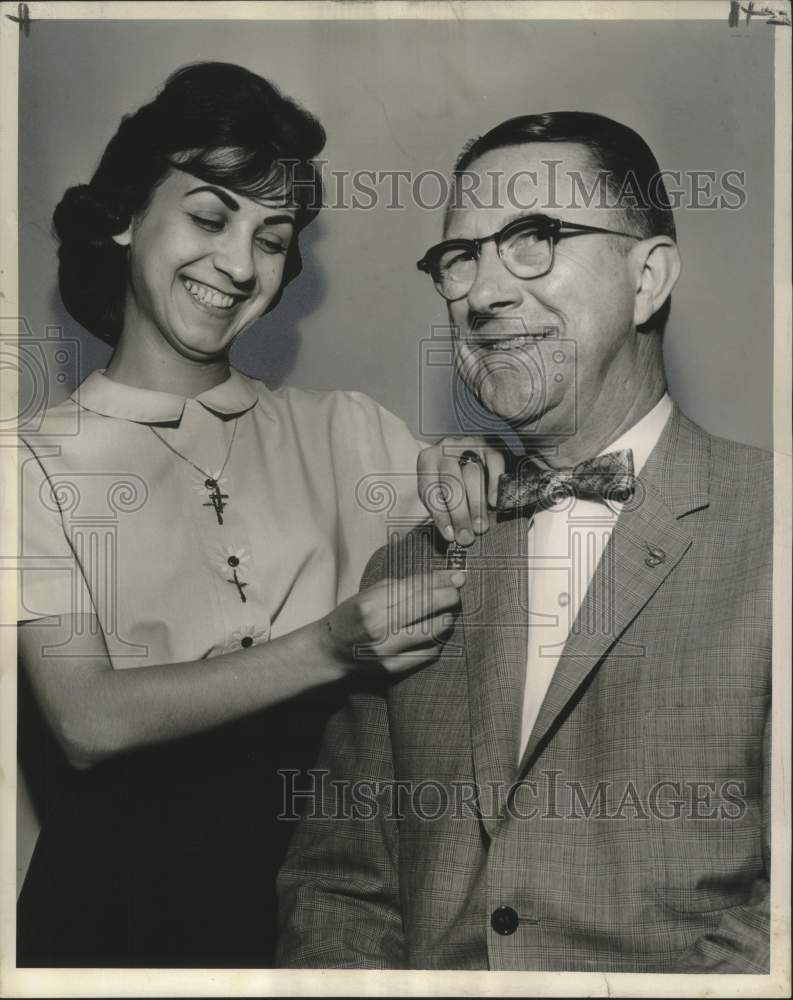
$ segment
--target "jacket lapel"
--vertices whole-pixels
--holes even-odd
[[[528,604],[527,595],[527,533],[530,521],[522,516],[510,516],[495,525],[475,542],[468,554],[468,579],[461,592],[462,615],[468,671],[468,689],[474,769],[482,820],[491,834],[516,774],[520,713],[526,665]]]
[[[693,544],[682,515],[708,504],[709,442],[707,435],[675,409],[663,433],[641,473],[636,493],[620,514],[564,648],[517,771],[522,774],[551,737],[566,705],[605,654],[641,657],[641,648],[620,645],[619,638]]]

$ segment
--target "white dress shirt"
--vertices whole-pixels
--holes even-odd
[[[586,499],[566,498],[549,508],[538,510],[528,531],[528,553],[529,631],[526,679],[524,691],[519,758],[522,757],[567,639],[581,607],[584,597],[606,548],[621,508],[619,502],[602,503]],[[666,395],[637,423],[604,449],[602,453],[625,449],[633,450],[634,472],[638,475],[658,440],[674,408],[670,396]]]

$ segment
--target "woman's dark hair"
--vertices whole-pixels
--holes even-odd
[[[316,119],[258,75],[234,64],[207,62],[185,66],[171,75],[156,98],[133,114],[124,117],[89,184],[68,188],[54,213],[53,222],[59,245],[59,286],[65,307],[81,325],[104,342],[115,345],[122,331],[127,277],[127,252],[113,241],[113,236],[125,232],[133,217],[145,210],[156,187],[174,167],[253,199],[287,193],[297,206],[296,224],[298,232],[316,216],[322,201],[321,178],[313,161],[325,144],[325,131]],[[300,272],[302,265],[297,239],[293,240],[287,255],[282,288]]]
[[[607,117],[594,113],[566,111],[520,116],[503,122],[482,136],[468,143],[455,163],[454,176],[458,177],[476,160],[489,151],[530,143],[555,142],[579,143],[588,149],[595,169],[605,171],[607,187],[626,223],[636,227],[638,234],[644,237],[663,235],[676,239],[675,223],[670,202],[657,160],[645,140],[631,128]]]

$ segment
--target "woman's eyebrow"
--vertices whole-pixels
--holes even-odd
[[[213,194],[231,211],[238,211],[240,206],[237,201],[224,190],[213,185],[204,185],[194,188],[187,192],[185,196],[192,195],[196,193],[209,192]]]
[[[295,225],[295,220],[293,216],[287,214],[270,216],[263,219],[263,224],[270,225],[289,224],[293,226]]]
[[[240,207],[238,202],[234,198],[221,188],[211,185],[203,185],[187,191],[185,196],[193,195],[197,193],[208,192],[213,194],[231,211],[238,211]],[[295,220],[293,216],[288,214],[282,214],[278,215],[270,216],[264,218],[262,224],[271,225],[286,224],[295,225]]]

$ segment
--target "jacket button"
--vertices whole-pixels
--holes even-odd
[[[519,924],[519,918],[515,910],[508,906],[500,906],[491,913],[491,926],[495,932],[505,936],[511,935],[516,931]]]

